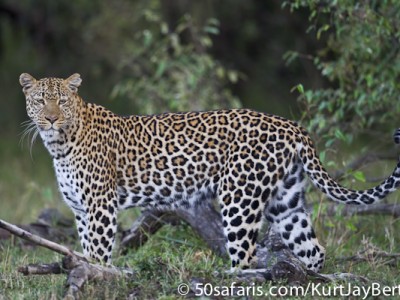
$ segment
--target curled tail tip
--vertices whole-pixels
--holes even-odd
[[[400,144],[400,128],[398,128],[395,132],[393,136],[394,142],[396,144]]]

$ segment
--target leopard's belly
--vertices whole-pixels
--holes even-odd
[[[181,207],[189,207],[216,197],[217,188],[217,184],[210,185],[212,184],[206,185],[204,183],[198,187],[188,188],[172,188],[168,189],[158,188],[154,188],[150,185],[146,186],[146,188],[138,190],[138,188],[130,189],[129,187],[117,186],[118,200],[119,205],[117,209],[121,210],[132,207],[140,207],[164,209],[172,209]]]

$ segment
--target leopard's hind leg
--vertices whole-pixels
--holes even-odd
[[[308,269],[318,272],[323,267],[325,256],[325,251],[324,247],[320,245],[312,226],[310,217],[305,208],[305,181],[304,172],[300,163],[295,163],[291,170],[284,180],[282,188],[278,190],[266,208],[266,214],[267,220],[271,222],[272,229],[280,234],[283,241],[290,250],[305,264]]]
[[[262,207],[260,196],[254,198],[254,194],[259,192],[248,187],[237,187],[232,191],[228,189],[229,184],[223,184],[219,191],[218,195],[223,223],[223,228],[226,239],[227,250],[231,260],[231,270],[251,268],[255,263],[255,259],[256,243],[258,232],[261,226],[262,211]]]

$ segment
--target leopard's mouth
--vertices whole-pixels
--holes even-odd
[[[38,124],[38,126],[39,130],[44,132],[49,131],[58,131],[62,130],[62,125],[57,123],[49,123],[51,122],[43,124]]]
[[[46,128],[42,128],[39,130],[40,132],[41,137],[45,139],[51,139],[58,138],[63,131],[62,128],[54,127],[55,126],[50,126]]]
[[[45,137],[53,137],[57,134],[59,134],[59,130],[53,129],[54,128],[51,128],[47,129],[41,130],[41,135]]]

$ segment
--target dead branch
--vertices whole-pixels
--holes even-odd
[[[309,276],[320,280],[324,282],[328,282],[347,281],[345,282],[351,281],[360,282],[366,284],[370,283],[370,280],[366,277],[349,273],[343,273],[323,274],[318,273],[308,270],[307,272]]]
[[[269,229],[262,240],[257,245],[257,263],[254,269],[244,270],[240,270],[233,273],[228,272],[228,275],[233,276],[237,283],[250,283],[255,281],[261,283],[267,281],[273,281],[275,282],[285,280],[288,284],[295,285],[304,284],[308,282],[307,274],[307,270],[305,267],[292,253],[283,243],[279,235],[270,229]]]
[[[342,216],[365,215],[376,214],[389,215],[396,218],[400,216],[400,204],[389,204],[381,203],[370,205],[361,206],[347,205],[339,205],[335,203],[329,205],[326,211],[327,214],[331,216],[339,214]],[[319,204],[314,204],[317,205]]]
[[[73,255],[82,259],[85,259],[85,256],[81,253],[69,249],[69,248],[40,237],[18,227],[3,220],[0,220],[0,227],[21,238],[51,250],[64,255]]]
[[[135,249],[141,246],[146,243],[149,237],[157,232],[160,228],[166,224],[172,224],[177,221],[180,221],[173,214],[169,214],[165,212],[158,210],[147,210],[142,212],[138,219],[135,220],[130,229],[122,231],[122,235],[120,243],[120,250],[122,254],[125,254],[128,249]]]
[[[33,264],[21,267],[17,270],[25,275],[31,275],[36,274],[38,275],[68,273],[67,284],[67,291],[64,298],[73,299],[79,298],[79,292],[86,282],[90,280],[108,280],[119,277],[131,277],[135,274],[130,270],[117,268],[113,266],[105,266],[88,262],[85,256],[81,253],[71,250],[66,247],[48,240],[35,235],[16,226],[0,219],[0,227],[19,237],[46,248],[61,254],[65,256],[61,265],[60,263],[44,264]]]
[[[225,237],[222,230],[223,226],[222,223],[222,219],[220,213],[216,211],[211,202],[207,202],[202,205],[198,205],[190,208],[182,208],[175,211],[176,215],[190,225],[193,229],[206,243],[217,255],[224,256],[226,255],[225,241],[226,241]]]
[[[393,153],[367,153],[362,156],[359,157],[352,161],[342,170],[337,171],[332,173],[332,177],[336,179],[340,178],[349,171],[352,170],[356,170],[365,165],[368,164],[381,160],[397,160],[398,157]]]
[[[142,245],[147,241],[148,237],[158,231],[163,226],[166,224],[178,224],[183,221],[190,225],[195,232],[200,236],[215,253],[221,256],[226,255],[225,244],[225,238],[221,229],[222,227],[222,223],[220,215],[214,208],[211,203],[207,202],[207,203],[183,209],[177,209],[173,211],[148,210],[143,212],[141,216],[134,222],[130,229],[123,232],[122,235],[120,246],[122,253],[126,252],[127,248],[136,248]]]
[[[54,262],[56,263],[44,264],[31,264],[19,267],[17,272],[19,272],[26,276],[31,275],[41,275],[54,274],[58,274],[65,273],[65,270],[62,269],[62,264],[58,262]]]
[[[222,229],[223,228],[221,216],[214,208],[211,202],[198,206],[166,212],[157,210],[145,211],[142,216],[138,219],[122,238],[121,247],[123,252],[130,245],[138,246],[142,242],[151,234],[158,230],[165,224],[177,224],[181,219],[192,227],[192,228],[207,244],[215,253],[221,256],[226,256],[225,239]],[[255,270],[245,271],[239,272],[232,274],[238,282],[252,281],[256,280],[260,281],[271,280],[275,281],[284,279],[291,283],[299,283],[307,281],[306,270],[303,265],[282,242],[279,236],[270,229],[257,246],[257,265]]]
[[[364,248],[358,252],[354,255],[347,257],[339,258],[338,261],[341,262],[345,262],[350,261],[356,263],[364,262],[373,263],[379,262],[385,264],[391,264],[397,261],[400,257],[400,253],[390,253],[382,250],[375,245],[367,238],[363,238],[361,242]]]
[[[111,265],[110,266],[106,266],[95,264],[90,263],[85,260],[82,260],[77,257],[73,255],[63,257],[63,267],[69,271],[69,275],[67,279],[67,291],[64,298],[72,299],[79,298],[79,293],[82,289],[86,282],[94,280],[99,281],[107,281],[122,277],[129,278],[133,278],[135,273],[131,270],[123,268],[117,268]]]
[[[388,253],[384,251],[380,251],[378,252],[370,253],[366,254],[362,252],[358,252],[357,254],[347,257],[345,257],[337,259],[339,263],[340,262],[350,261],[355,262],[371,262],[371,260],[386,259],[388,259],[390,263],[391,262],[399,259],[400,257],[400,253]]]
[[[38,217],[37,221],[29,224],[17,225],[20,228],[31,233],[52,241],[55,242],[64,244],[73,241],[77,240],[77,234],[76,230],[73,225],[73,220],[65,217],[56,209],[44,209]],[[12,235],[9,231],[0,228],[0,241],[10,239]],[[26,240],[20,240],[23,246],[34,246],[35,244]]]

